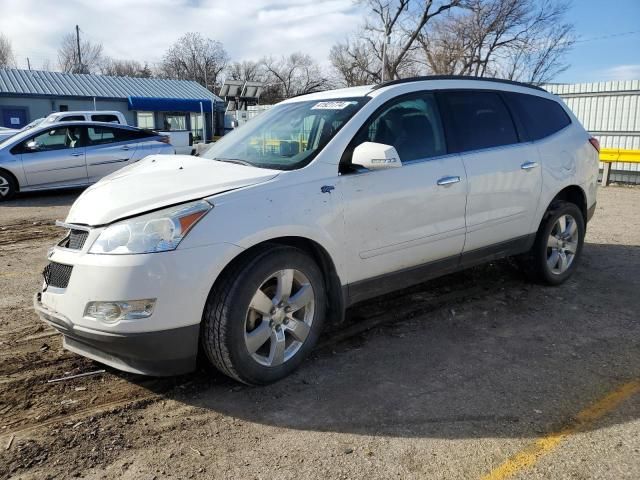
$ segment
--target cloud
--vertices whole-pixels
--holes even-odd
[[[620,65],[608,68],[600,72],[602,77],[606,80],[636,80],[640,79],[640,64],[627,64],[625,65]]]
[[[63,35],[74,30],[76,23],[80,26],[82,36],[94,42],[102,43],[106,55],[121,59],[132,59],[154,63],[159,61],[169,45],[186,32],[195,31],[213,39],[221,41],[233,59],[257,59],[266,55],[278,56],[298,51],[309,53],[321,62],[325,62],[331,46],[354,31],[362,22],[362,13],[352,0],[231,0],[79,0],[48,2],[33,0],[1,0],[0,31],[10,38],[20,66],[24,66],[28,55],[34,66],[39,67],[47,59],[54,67],[57,59],[57,48]]]

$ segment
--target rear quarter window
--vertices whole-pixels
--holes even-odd
[[[542,139],[551,135],[561,130],[570,124],[571,120],[561,105],[556,101],[532,95],[513,93],[507,93],[507,98],[511,108],[519,118],[524,127],[528,139],[533,141]]]

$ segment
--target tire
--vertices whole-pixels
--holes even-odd
[[[12,175],[5,171],[0,169],[0,201],[9,200],[14,197],[17,190],[17,185],[15,180]]]
[[[533,247],[520,261],[530,279],[537,282],[555,286],[564,283],[574,272],[580,259],[584,241],[585,231],[585,224],[582,212],[575,204],[563,201],[556,201],[550,206],[542,220]]]
[[[326,296],[323,276],[320,269],[312,258],[303,251],[292,247],[274,245],[258,251],[256,255],[239,262],[223,275],[210,292],[204,312],[201,330],[201,347],[210,363],[227,376],[249,385],[264,385],[280,380],[295,370],[314,347],[321,332],[326,310]],[[291,285],[291,295],[286,295],[287,285]]]

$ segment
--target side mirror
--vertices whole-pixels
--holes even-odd
[[[36,141],[32,140],[33,141],[29,141],[26,145],[26,150],[32,152],[34,152],[38,150],[39,148],[39,146]]]
[[[364,167],[369,170],[377,170],[401,167],[402,163],[396,150],[393,146],[379,143],[369,142],[365,142],[355,147],[352,157],[352,164]]]

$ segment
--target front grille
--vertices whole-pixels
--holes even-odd
[[[54,262],[50,262],[45,268],[43,272],[44,281],[46,285],[59,288],[67,288],[72,272],[73,266],[58,263]]]
[[[77,250],[81,250],[83,247],[88,237],[89,233],[88,231],[75,229],[70,229],[66,237],[59,243],[59,246],[70,249]]]

